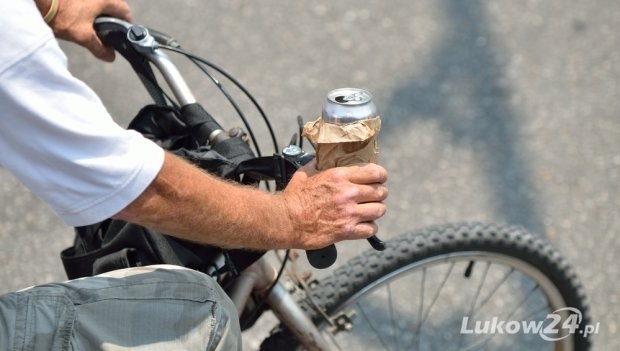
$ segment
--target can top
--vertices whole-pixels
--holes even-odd
[[[339,88],[328,93],[327,98],[323,106],[322,117],[324,121],[335,124],[341,124],[352,123],[361,120],[373,118],[377,116],[377,110],[375,105],[372,101],[372,95],[366,90],[355,88]]]

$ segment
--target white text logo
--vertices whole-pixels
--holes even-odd
[[[585,325],[580,329],[579,327],[583,318],[582,314],[578,309],[570,307],[565,307],[557,310],[547,315],[545,320],[541,321],[509,321],[501,320],[497,317],[493,317],[491,321],[476,321],[472,329],[469,329],[470,325],[469,317],[464,317],[462,322],[460,334],[515,334],[521,332],[525,334],[539,334],[544,340],[551,341],[558,341],[576,333],[583,334],[584,338],[592,334],[597,334],[601,323],[596,323],[596,325]],[[551,321],[545,326],[546,320]]]

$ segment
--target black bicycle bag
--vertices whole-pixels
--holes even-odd
[[[107,219],[99,223],[75,228],[75,237],[73,245],[61,252],[61,258],[68,278],[72,279],[94,275],[118,269],[156,264],[173,264],[195,269],[214,276],[219,274],[217,258],[224,256],[226,270],[233,273],[244,269],[262,256],[263,252],[240,250],[227,250],[174,238],[138,225],[114,219]],[[236,166],[243,161],[255,157],[247,144],[238,137],[233,137],[219,143],[213,148],[205,142],[206,137],[196,136],[194,127],[184,122],[192,114],[208,113],[197,104],[177,109],[173,107],[154,105],[145,106],[127,127],[138,131],[167,150],[222,178],[234,179]]]

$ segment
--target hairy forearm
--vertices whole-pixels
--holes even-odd
[[[143,194],[114,217],[139,224],[176,237],[223,247],[241,247],[259,249],[284,248],[293,246],[292,231],[285,204],[280,195],[268,193],[253,188],[245,187],[218,179],[187,163],[168,153],[158,176]]]
[[[164,165],[155,180],[141,195],[115,217],[139,224],[173,236],[222,247],[235,248],[273,249],[282,248],[317,249],[339,241],[367,238],[377,232],[376,220],[385,214],[386,209],[383,203],[388,194],[386,186],[387,172],[382,167],[372,164],[359,164],[317,172],[312,162],[295,173],[284,191],[274,194],[220,180],[170,154],[166,154]]]

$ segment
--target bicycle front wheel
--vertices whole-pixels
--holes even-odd
[[[589,350],[592,327],[583,289],[567,261],[546,241],[517,227],[488,224],[465,223],[431,227],[420,231],[406,234],[390,241],[384,252],[368,251],[354,258],[312,289],[310,293],[312,302],[307,299],[300,302],[312,315],[335,350],[536,350],[573,351]],[[294,339],[283,327],[265,341],[261,350],[293,349]]]

